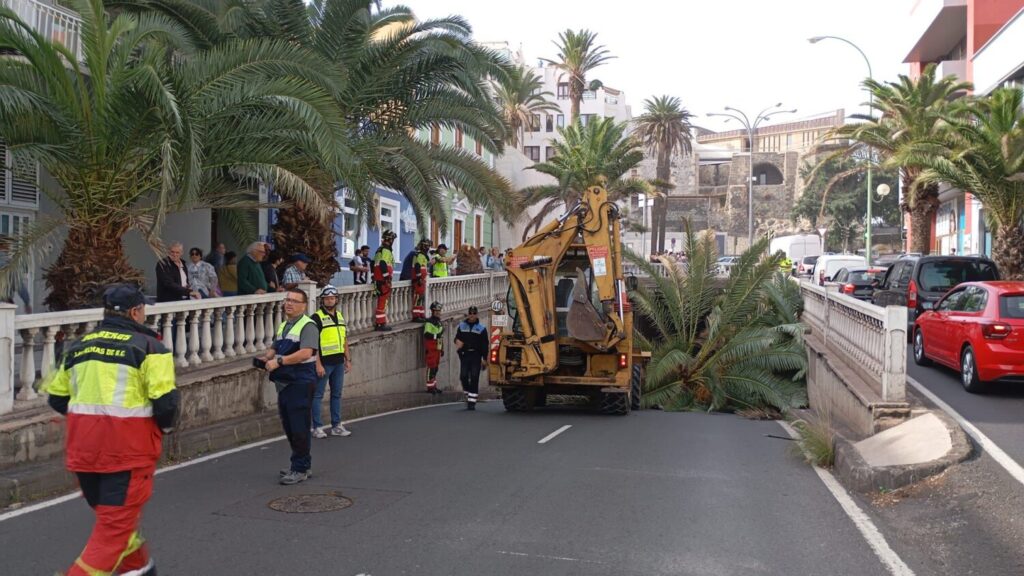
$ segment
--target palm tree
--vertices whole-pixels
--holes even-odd
[[[698,409],[716,410],[772,407],[781,411],[806,404],[806,389],[801,385],[807,362],[802,340],[803,328],[798,318],[803,306],[798,287],[778,273],[779,254],[763,258],[769,241],[763,238],[743,254],[731,271],[730,281],[722,292],[715,285],[716,254],[714,236],[707,233],[696,235],[688,231],[686,242],[688,264],[684,267],[671,258],[661,258],[668,273],[663,276],[642,255],[628,254],[629,259],[651,277],[654,286],[640,289],[629,296],[635,307],[651,326],[651,332],[637,337],[642,347],[652,351],[642,398],[645,406],[659,406],[671,410]]]
[[[61,253],[44,274],[50,292],[45,303],[57,310],[95,305],[102,287],[113,282],[142,282],[143,275],[128,263],[121,238],[131,230],[139,231],[155,250],[159,248],[161,228],[167,213],[205,207],[241,206],[255,181],[263,181],[309,203],[318,201],[307,178],[315,170],[343,178],[349,148],[340,113],[330,102],[339,80],[317,56],[287,43],[251,40],[227,42],[215,51],[196,50],[185,30],[161,15],[123,13],[112,19],[105,14],[103,0],[78,0],[75,6],[82,18],[83,62],[61,45],[41,36],[8,9],[0,9],[0,48],[18,56],[0,58],[0,133],[16,163],[37,163],[51,175],[60,189],[43,189],[60,211],[60,216],[35,227],[21,243],[1,276],[6,283],[45,238],[66,231]]]
[[[636,121],[636,137],[639,138],[649,153],[655,154],[657,159],[656,178],[659,182],[667,183],[671,181],[671,157],[677,152],[685,156],[692,152],[691,120],[693,116],[686,108],[682,107],[679,97],[662,96],[645,100],[645,111]],[[666,230],[667,201],[663,194],[655,198],[652,214],[653,252],[662,252],[664,249]]]
[[[594,89],[587,81],[587,75],[593,70],[614,58],[603,45],[595,45],[597,34],[585,29],[577,31],[568,29],[559,34],[559,40],[555,44],[559,50],[557,60],[543,59],[548,63],[563,71],[564,75],[568,77],[568,94],[571,104],[570,123],[576,122],[579,116],[581,103],[585,89]]]
[[[926,166],[913,186],[919,188],[945,182],[963,190],[968,190],[984,204],[995,233],[993,257],[1004,279],[1024,281],[1024,168],[1024,96],[1019,88],[1002,88],[984,98],[966,101],[959,107],[964,116],[953,119],[951,129],[943,134],[944,138],[903,149],[896,157],[897,161]]]
[[[865,122],[845,125],[831,131],[831,140],[851,140],[853,144],[828,156],[826,160],[840,156],[865,155],[865,147],[880,157],[883,166],[900,169],[904,190],[914,190],[904,198],[903,210],[911,214],[911,251],[926,254],[930,252],[932,222],[939,205],[937,184],[914,186],[924,167],[920,164],[898,161],[899,152],[918,143],[940,140],[954,112],[951,102],[958,94],[971,89],[971,83],[960,82],[953,76],[936,79],[936,65],[930,63],[916,80],[902,74],[897,82],[881,83],[870,78],[862,83],[873,95],[873,112],[871,116],[853,116]],[[866,169],[866,164],[862,163],[835,177],[825,191],[825,199],[831,185],[845,177]]]
[[[633,194],[651,192],[650,184],[642,180],[623,177],[644,158],[639,142],[625,134],[626,124],[616,122],[610,118],[602,118],[583,126],[578,121],[567,128],[559,130],[560,138],[551,143],[556,155],[547,161],[535,164],[529,168],[550,176],[556,180],[556,184],[530,187],[522,190],[527,205],[541,207],[538,213],[528,224],[524,232],[524,240],[531,229],[535,230],[548,219],[551,212],[560,206],[571,207],[582,197],[583,192],[592,186],[602,186],[608,190],[610,200],[626,198]]]
[[[508,128],[505,143],[516,148],[522,140],[526,126],[531,125],[533,116],[546,112],[557,112],[561,109],[549,99],[554,94],[542,90],[543,82],[537,74],[524,66],[513,66],[506,76],[493,81],[495,97]]]

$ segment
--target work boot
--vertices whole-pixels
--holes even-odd
[[[466,410],[471,411],[475,411],[476,403],[474,402],[468,402],[467,400],[467,406]]]
[[[423,318],[414,318],[411,320],[415,323],[425,323],[427,319]]]
[[[382,332],[392,331],[392,327],[384,324],[383,324],[375,326],[375,331]]]

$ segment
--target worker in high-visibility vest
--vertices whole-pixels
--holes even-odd
[[[792,272],[792,260],[788,256],[784,256],[779,264],[779,268],[782,273],[788,274]]]
[[[441,317],[442,305],[435,301],[430,305],[431,315],[425,322],[423,335],[424,339],[425,355],[427,369],[426,392],[433,394],[441,394],[437,386],[437,375],[441,359],[443,355],[444,326]]]
[[[116,574],[155,575],[156,567],[138,527],[143,508],[152,493],[156,465],[161,453],[162,435],[173,431],[178,413],[179,394],[176,388],[172,354],[161,344],[156,333],[144,325],[146,299],[138,286],[118,283],[107,288],[103,295],[104,317],[98,327],[71,345],[45,387],[50,407],[67,417],[65,456],[67,469],[76,475],[84,498],[96,515],[95,525],[86,546],[68,572],[69,576],[94,576]]]
[[[338,289],[331,285],[326,285],[321,292],[320,299],[321,306],[311,318],[319,330],[320,346],[316,364],[318,380],[314,394],[312,412],[313,434],[314,438],[325,438],[329,436],[347,437],[352,433],[341,424],[342,410],[342,392],[345,374],[351,369],[351,360],[347,347],[345,318],[338,307],[339,299]],[[330,405],[331,427],[325,431],[322,427],[321,412],[322,400],[328,384],[330,384]]]
[[[391,331],[391,327],[387,325],[386,310],[391,294],[394,266],[394,257],[392,251],[392,246],[397,234],[390,230],[385,230],[380,238],[382,243],[375,253],[372,270],[373,277],[377,299],[375,313],[375,331]]]
[[[430,246],[430,241],[426,239],[422,239],[417,246],[417,250],[412,260],[411,282],[412,288],[412,322],[426,322],[425,297],[430,264],[428,253]]]
[[[439,245],[435,254],[431,259],[431,276],[438,278],[449,276],[449,265],[454,261],[454,257],[449,257],[447,254],[447,246],[443,243]]]

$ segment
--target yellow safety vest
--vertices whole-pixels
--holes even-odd
[[[432,272],[433,277],[446,277],[449,275],[447,262],[439,258],[434,262]]]
[[[322,327],[320,333],[320,354],[324,357],[346,353],[346,324],[343,316],[340,310],[337,310],[337,322],[328,314],[321,309],[318,309],[316,314],[320,321]]]

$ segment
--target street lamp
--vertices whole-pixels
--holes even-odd
[[[789,113],[795,113],[797,109],[785,110],[776,110],[782,106],[781,102],[760,111],[752,123],[744,112],[732,107],[725,107],[726,113],[708,113],[708,117],[724,117],[728,119],[733,119],[740,123],[747,130],[750,158],[748,164],[748,248],[752,246],[754,234],[753,199],[753,186],[754,136],[759,125],[773,116],[778,114]]]
[[[866,250],[865,249],[867,267],[872,265],[872,174],[873,152],[872,148],[868,146],[869,157],[868,162],[866,187],[867,201]],[[873,78],[872,68],[869,59],[861,48],[851,41],[841,37],[835,36],[818,36],[807,39],[812,44],[828,39],[836,40],[847,44],[852,47],[863,57],[868,69],[868,79]],[[869,108],[868,112],[869,116],[873,113],[873,94],[869,88],[865,88],[869,95]]]

